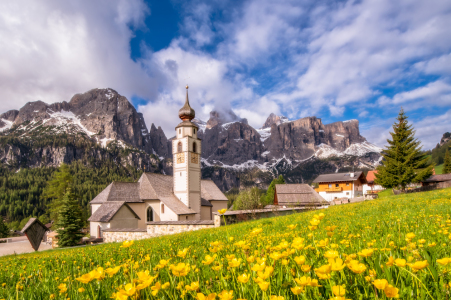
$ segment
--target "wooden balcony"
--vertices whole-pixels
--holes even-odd
[[[342,187],[330,187],[329,189],[329,187],[324,190],[327,192],[340,192],[342,191]]]

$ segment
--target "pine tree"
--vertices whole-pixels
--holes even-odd
[[[445,155],[443,169],[443,174],[451,173],[451,159],[449,153],[449,149],[447,149]]]
[[[275,186],[277,184],[285,184],[285,181],[282,175],[281,175],[277,178],[273,179],[271,183],[268,188],[266,195],[263,197],[262,198],[262,204],[265,205],[274,204]]]
[[[2,217],[0,215],[0,238],[4,238],[8,237],[9,233],[9,230]]]
[[[79,243],[81,238],[83,237],[83,233],[81,231],[83,227],[82,216],[82,212],[74,195],[69,188],[65,195],[63,197],[59,210],[58,214],[59,216],[57,224],[56,224],[58,236],[58,247],[66,247],[75,246]]]
[[[377,167],[376,179],[375,183],[387,188],[399,187],[404,191],[408,184],[419,182],[431,176],[432,172],[433,166],[428,163],[428,158],[425,154],[421,152],[421,143],[414,137],[415,132],[412,126],[408,124],[407,117],[402,108],[398,115],[397,120],[393,126],[393,132],[390,132],[393,140],[387,139],[388,145],[382,152],[383,159],[381,165]]]
[[[58,213],[61,207],[63,198],[72,184],[73,180],[70,170],[68,165],[62,164],[57,171],[53,174],[52,179],[48,182],[42,195],[42,199],[50,199],[51,201],[49,205],[50,219],[54,221],[55,225],[58,221]]]

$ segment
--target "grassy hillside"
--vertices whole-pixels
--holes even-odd
[[[402,299],[445,299],[450,291],[451,246],[450,242],[451,188],[438,191],[387,197],[378,200],[332,207],[328,209],[256,221],[134,242],[130,247],[114,244],[44,252],[0,258],[0,299],[109,299],[194,299],[219,299],[213,296],[206,298],[201,296],[215,293],[221,299],[384,299],[398,296]],[[333,292],[345,297],[334,298]],[[233,298],[224,293],[233,293]]]

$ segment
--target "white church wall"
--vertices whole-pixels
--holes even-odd
[[[145,203],[146,203],[145,208],[144,207],[146,213],[145,217],[145,221],[147,224],[147,208],[150,206],[152,208],[153,212],[153,221],[161,221],[161,209],[160,200],[146,200]],[[166,208],[165,209],[166,211]]]
[[[91,215],[95,213],[94,212],[102,205],[100,204],[92,204],[91,207]]]
[[[95,222],[90,222],[90,236],[93,237],[98,237],[98,228],[100,225],[101,231],[102,231],[109,228],[110,224],[111,223]]]
[[[165,206],[165,212],[161,214],[161,221],[178,221],[178,215],[172,211],[169,207]]]

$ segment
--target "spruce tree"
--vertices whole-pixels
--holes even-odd
[[[447,149],[445,155],[443,169],[443,174],[451,173],[451,159],[449,153],[449,149]]]
[[[5,223],[2,217],[0,215],[0,238],[4,238],[8,237],[9,233],[9,229]]]
[[[84,234],[81,231],[83,227],[82,216],[82,212],[74,195],[69,188],[65,195],[64,195],[59,209],[58,216],[58,221],[56,225],[57,229],[58,237],[58,247],[65,247],[76,246],[80,241]]]
[[[272,180],[271,184],[270,184],[266,193],[262,199],[262,203],[265,207],[265,205],[274,204],[275,186],[277,184],[285,184],[285,181],[282,175],[279,175],[279,177]]]
[[[402,108],[399,113],[397,119],[393,126],[393,132],[390,132],[393,140],[387,139],[388,145],[382,152],[383,159],[381,165],[377,167],[376,183],[386,188],[391,188],[398,187],[405,191],[406,186],[411,183],[417,183],[431,176],[432,174],[433,165],[428,163],[428,158],[421,150],[421,143],[415,137],[415,132],[412,126],[408,124],[407,117]]]
[[[53,175],[51,180],[47,184],[43,192],[42,197],[44,199],[48,199],[51,201],[49,205],[50,219],[54,221],[55,225],[58,221],[58,214],[60,210],[62,203],[63,198],[72,184],[73,180],[70,170],[68,165],[62,164],[59,168]]]

